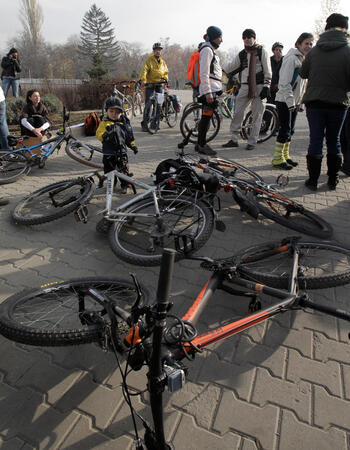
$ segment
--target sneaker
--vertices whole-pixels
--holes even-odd
[[[295,167],[299,166],[298,165],[298,162],[296,162],[289,158],[290,159],[286,159],[287,163],[292,166]]]
[[[226,143],[221,146],[225,148],[230,148],[239,147],[239,145],[237,141],[233,141],[232,139],[230,140]]]
[[[251,144],[247,144],[246,149],[247,150],[254,150],[255,149],[255,145]]]
[[[198,153],[203,154],[209,156],[213,156],[217,154],[208,144],[204,144],[206,145],[204,147],[200,146],[197,144],[195,147],[195,149]]]
[[[273,164],[271,165],[275,168],[286,170],[290,170],[293,169],[293,166],[290,165],[285,162],[283,162],[279,164]]]

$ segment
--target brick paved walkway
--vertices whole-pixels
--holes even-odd
[[[166,395],[166,433],[177,449],[283,450],[290,449],[341,450],[350,448],[350,347],[348,341],[349,326],[334,319],[314,313],[286,314],[212,347],[189,364],[190,374],[185,388],[173,396]],[[120,379],[113,356],[102,352],[96,345],[67,348],[36,348],[15,344],[0,337],[0,448],[5,449],[132,449],[133,429],[129,413],[121,394]],[[0,186],[1,194],[11,197],[11,204],[0,208],[0,301],[25,288],[52,281],[99,274],[123,276],[135,270],[143,283],[156,286],[158,268],[135,268],[116,259],[105,237],[95,233],[96,216],[86,224],[75,223],[71,216],[49,224],[26,228],[12,224],[9,214],[16,202],[26,194],[48,183],[75,176],[90,171],[72,160],[61,150],[60,154],[50,159],[43,170],[34,168],[30,175],[13,184]],[[300,114],[291,152],[301,164],[290,173],[290,182],[284,192],[334,224],[335,240],[350,246],[349,227],[349,211],[350,182],[345,177],[341,179],[338,189],[332,192],[325,188],[326,176],[322,174],[320,190],[312,194],[302,186],[306,175],[305,156],[308,133],[305,114]],[[223,211],[221,216],[227,227],[226,233],[215,232],[202,252],[212,256],[225,256],[246,245],[296,233],[264,219],[257,222],[241,212],[228,195],[222,194]],[[136,138],[140,151],[137,156],[130,154],[130,164],[136,176],[150,182],[150,174],[160,160],[173,156],[180,134],[178,128],[169,129],[162,125],[160,132],[154,136],[139,132],[139,118],[135,120]],[[221,149],[221,144],[227,140],[229,123],[227,119],[214,145],[220,155],[236,160],[259,172],[268,181],[273,181],[277,173],[270,166],[273,150],[272,140],[258,146],[257,151],[247,152],[242,148],[229,150]],[[203,283],[205,275],[195,262],[186,261],[176,264],[172,292],[176,313],[184,312]],[[220,293],[205,313],[200,326],[215,326],[227,318],[246,311],[246,302]],[[348,306],[348,287],[313,292],[316,300]],[[135,408],[146,417],[150,416],[147,398],[134,398]],[[129,376],[131,386],[145,388],[145,371]],[[89,208],[92,214],[103,204],[102,195],[96,195]]]

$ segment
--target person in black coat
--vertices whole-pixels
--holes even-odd
[[[2,78],[2,87],[6,98],[9,89],[12,85],[12,94],[15,98],[19,96],[19,74],[21,71],[20,61],[19,59],[18,52],[15,48],[11,48],[7,55],[2,58],[1,66],[3,70],[2,71],[1,80]]]

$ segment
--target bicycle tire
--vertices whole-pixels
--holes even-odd
[[[135,93],[134,91],[132,99],[133,110],[133,114],[135,117],[139,114],[141,115],[143,112],[142,96],[141,95],[139,92]]]
[[[172,102],[169,98],[167,98],[165,106],[165,118],[167,123],[170,128],[172,128],[176,125],[177,121],[178,115],[177,111],[176,111]]]
[[[145,107],[145,111],[144,112],[146,119],[145,121],[147,130],[150,134],[154,134],[158,131],[159,127],[160,118],[159,117],[159,110],[158,105],[155,98],[151,98],[147,103]]]
[[[30,161],[22,154],[18,152],[6,151],[0,151],[0,185],[13,183],[30,172],[31,168]]]
[[[188,142],[197,143],[198,139],[198,126],[202,113],[202,105],[198,103],[190,107],[182,116],[180,123],[180,130],[184,138],[187,136],[190,130],[192,130],[192,134]],[[218,112],[214,109],[212,118],[210,122],[209,128],[207,133],[206,142],[209,142],[215,138],[219,132],[221,123],[220,118]]]
[[[104,168],[102,161],[103,154],[102,152],[102,148],[90,145],[84,143],[84,144],[77,140],[73,142],[69,141],[66,145],[65,150],[68,156],[74,160],[86,166],[95,168],[100,169]]]
[[[259,211],[263,216],[276,222],[290,229],[309,235],[323,239],[327,239],[331,237],[333,233],[332,226],[327,222],[316,214],[308,210],[298,203],[285,197],[278,193],[269,192],[268,190],[259,187],[246,191],[250,201],[254,202]]]
[[[7,338],[20,343],[39,346],[63,346],[83,344],[101,340],[104,334],[105,325],[109,324],[109,319],[104,323],[103,318],[107,317],[105,309],[85,293],[88,288],[98,289],[99,293],[108,295],[108,298],[123,308],[130,310],[137,297],[134,285],[131,281],[106,277],[92,277],[45,284],[36,289],[27,290],[9,297],[0,306],[0,333]],[[118,318],[117,334],[119,337],[118,341],[121,345],[123,341],[121,334],[128,333],[129,328],[125,322]],[[82,313],[95,314],[102,320],[89,324],[83,321]],[[148,302],[149,296],[148,290],[142,285],[143,299],[144,303]]]
[[[95,183],[88,179],[76,178],[78,179],[65,180],[46,186],[32,193],[17,204],[12,213],[12,216],[15,223],[26,225],[35,225],[45,223],[56,220],[69,214],[77,209],[80,205],[89,201],[93,195],[95,190]]]
[[[336,244],[328,243],[300,241],[294,244],[300,252],[299,259],[300,268],[297,278],[300,289],[311,289],[328,288],[345,285],[350,281],[350,250],[343,248]],[[238,270],[241,276],[274,287],[282,289],[288,289],[292,259],[292,254],[289,247],[280,241],[274,241],[265,243],[243,250],[239,253],[239,257],[242,262],[238,266]]]
[[[264,142],[274,136],[278,129],[278,118],[277,111],[272,106],[266,105],[265,109],[257,142],[260,143]],[[241,129],[241,135],[243,139],[248,140],[250,133],[251,126],[252,122],[252,113],[250,110],[246,115],[243,121]]]
[[[175,235],[181,235],[185,234],[194,238],[196,242],[196,250],[204,245],[212,233],[214,225],[213,214],[209,206],[202,202],[186,196],[168,195],[159,200],[160,215],[163,220],[163,230],[159,230],[156,223],[158,219],[154,217],[154,202],[152,198],[141,201],[134,205],[126,212],[137,214],[152,214],[151,218],[142,217],[130,218],[125,217],[119,221],[114,223],[109,232],[109,239],[112,250],[119,258],[131,264],[146,266],[160,265],[163,248],[175,247]],[[176,259],[180,259],[181,255],[177,252]]]

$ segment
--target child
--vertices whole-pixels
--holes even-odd
[[[134,139],[133,131],[129,119],[123,113],[122,102],[117,98],[111,97],[106,100],[105,109],[106,107],[106,117],[103,118],[96,132],[97,138],[102,142],[103,154],[104,174],[116,169],[126,175],[129,175],[128,166],[127,147],[133,150],[135,155],[138,151]],[[128,184],[126,181],[121,180],[121,192],[126,195]]]

